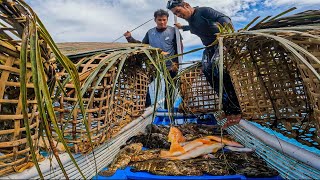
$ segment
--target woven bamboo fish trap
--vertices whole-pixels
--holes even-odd
[[[89,77],[95,70],[98,66],[102,66],[87,89],[83,94],[82,98],[86,109],[86,119],[91,138],[91,143],[89,140],[88,133],[86,129],[84,119],[79,106],[74,86],[71,82],[65,85],[65,93],[61,93],[59,100],[55,107],[56,113],[59,118],[58,124],[64,135],[64,139],[70,146],[72,151],[76,153],[84,153],[89,152],[95,147],[103,143],[121,130],[124,126],[132,121],[132,118],[141,115],[145,109],[145,105],[147,89],[149,82],[146,72],[146,68],[142,68],[141,64],[131,63],[133,59],[141,56],[141,52],[133,54],[128,56],[124,64],[123,68],[119,69],[119,59],[111,65],[110,59],[117,56],[121,59],[127,53],[124,48],[114,49],[92,56],[73,60],[78,68],[81,86],[84,86]],[[63,71],[58,75],[61,81],[65,80],[68,74]],[[94,90],[97,82],[103,72],[109,66],[111,67],[104,73],[101,81]],[[119,72],[119,79],[115,78]],[[114,87],[114,93],[111,92]],[[57,134],[54,135],[58,138]]]
[[[58,124],[64,135],[66,142],[71,145],[71,150],[76,153],[81,152],[85,153],[91,151],[96,146],[102,143],[106,140],[107,128],[109,127],[110,115],[112,112],[112,106],[110,105],[111,99],[111,93],[114,82],[114,78],[116,74],[116,67],[112,66],[102,78],[101,82],[99,83],[94,91],[98,77],[97,75],[85,93],[82,96],[84,104],[86,108],[86,117],[93,147],[91,147],[82,114],[78,104],[78,98],[76,94],[74,85],[70,82],[65,85],[65,93],[61,93],[59,100],[59,102],[55,108],[56,113],[59,120]],[[108,53],[103,53],[91,57],[87,57],[76,60],[81,84],[84,85],[86,79],[99,64],[108,57]],[[60,80],[64,80],[67,76],[66,72],[62,71],[59,75]],[[93,91],[93,96],[91,100],[90,99]],[[57,134],[54,134],[56,138],[58,138]],[[106,67],[108,63],[103,66]]]
[[[26,103],[27,119],[24,118],[23,113],[23,103],[21,89],[21,62],[20,57],[21,50],[22,34],[26,32],[25,28],[29,26],[29,13],[20,9],[24,9],[19,4],[11,3],[4,1],[0,5],[1,16],[0,41],[0,127],[0,176],[8,173],[21,171],[27,167],[27,164],[31,163],[31,149],[28,143],[25,122],[26,119],[29,124],[33,149],[38,159],[40,158],[39,151],[37,144],[39,133],[39,115],[33,80],[31,62],[29,54],[27,52],[26,73],[26,94],[27,98]],[[47,74],[47,81],[52,80],[53,65],[50,63],[51,51],[45,42],[40,38],[39,41],[41,49],[40,55]],[[31,51],[29,47],[27,51]]]
[[[219,103],[217,94],[214,90],[210,85],[201,69],[201,65],[196,65],[188,68],[179,75],[180,79],[180,92],[182,99],[182,107],[179,108],[186,113],[197,114],[212,113],[218,110]]]
[[[110,134],[112,135],[116,134],[123,127],[130,122],[135,118],[139,116],[143,113],[145,109],[146,99],[149,82],[148,70],[142,63],[145,57],[141,56],[134,56],[130,57],[124,68],[122,70],[119,78],[116,84],[115,92],[113,102],[113,109],[112,118],[114,122],[113,126],[111,129],[112,133]]]
[[[276,19],[265,23],[259,23],[250,30],[224,36],[224,43],[225,48],[224,55],[225,68],[229,71],[240,103],[243,118],[254,121],[278,131],[289,137],[294,138],[304,144],[320,148],[320,74],[320,28],[319,24],[320,16],[320,11],[307,11],[289,17]],[[299,23],[299,19],[305,19]],[[312,22],[312,26],[306,26]]]
[[[144,69],[140,68],[138,68],[134,71],[128,70],[128,72],[122,72],[122,73],[119,80],[118,80],[115,94],[115,98],[114,102],[117,102],[114,104],[115,108],[115,116],[121,116],[119,117],[114,117],[117,119],[124,117],[127,115],[131,117],[137,117],[142,114],[145,108],[146,97],[148,85],[149,83],[149,79]]]

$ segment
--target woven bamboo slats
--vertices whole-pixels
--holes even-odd
[[[131,117],[136,117],[140,116],[143,112],[145,108],[145,106],[147,90],[149,82],[149,78],[146,73],[144,69],[138,67],[135,71],[123,72],[121,75],[120,79],[118,80],[115,95],[115,116],[120,116],[122,118],[128,115]],[[119,117],[114,118],[119,119]]]
[[[64,138],[69,145],[72,151],[76,153],[85,153],[90,151],[112,137],[118,132],[127,124],[131,122],[133,118],[141,115],[145,109],[145,105],[147,89],[150,80],[146,74],[146,68],[142,68],[141,64],[131,63],[135,56],[133,55],[126,60],[122,69],[119,69],[119,60],[115,63],[111,65],[94,92],[91,101],[90,98],[97,81],[103,72],[109,65],[108,63],[104,64],[82,97],[86,110],[86,116],[88,127],[92,141],[90,143],[84,121],[80,108],[73,83],[70,82],[65,85],[65,93],[61,93],[59,100],[56,104],[55,110],[59,120],[58,124],[64,135]],[[78,69],[81,85],[82,87],[88,79],[90,74],[93,73],[96,67],[104,62],[111,62],[106,60],[116,56],[114,54],[121,54],[123,49],[115,49],[104,53],[100,53],[96,55],[73,60]],[[62,70],[58,75],[61,82],[69,75]],[[117,74],[120,70],[119,78],[116,79]],[[111,92],[115,86],[114,93]],[[54,135],[58,138],[57,134]]]
[[[143,67],[141,63],[134,61],[129,60],[126,65],[122,70],[119,78],[116,84],[115,92],[113,102],[113,108],[112,119],[114,123],[110,130],[112,131],[111,136],[112,136],[122,129],[121,128],[133,120],[133,118],[140,116],[145,110],[146,97],[149,83],[149,79],[147,69]]]
[[[272,128],[307,145],[311,146],[320,147],[320,116],[319,111],[320,99],[320,83],[319,79],[320,69],[319,53],[320,39],[320,29],[318,25],[313,28],[305,28],[297,26],[296,28],[291,26],[289,30],[281,29],[275,29],[259,31],[248,33],[239,33],[235,35],[224,37],[224,43],[225,67],[230,73],[240,104],[243,118],[255,121]],[[292,47],[299,49],[294,51],[273,37],[280,38],[284,38],[284,42],[289,39],[293,44]],[[300,50],[298,46],[303,47]]]
[[[134,85],[134,89],[135,91],[133,96],[133,100],[134,104],[132,114],[133,117],[138,117],[144,113],[146,104],[146,99],[148,88],[148,84],[149,86],[150,79],[147,75],[146,70],[141,68],[141,69],[137,71],[134,77],[134,81],[135,81]]]
[[[32,164],[31,151],[28,142],[25,124],[25,120],[29,123],[32,142],[32,145],[37,158],[40,159],[39,151],[37,143],[39,135],[38,127],[40,122],[37,102],[35,94],[30,57],[30,55],[27,51],[26,78],[26,84],[27,90],[26,94],[27,98],[26,102],[27,120],[23,116],[23,107],[21,91],[21,78],[20,74],[21,70],[21,63],[20,56],[22,35],[29,22],[27,17],[28,13],[19,5],[13,2],[1,1],[0,8],[1,15],[0,36],[0,163],[0,176],[13,172],[20,172],[27,168]],[[44,67],[47,74],[47,83],[52,80],[53,67],[50,61],[51,50],[48,48],[46,43],[40,38],[38,42],[40,44],[41,50],[40,55],[44,63]],[[26,45],[30,45],[28,41]]]
[[[182,110],[186,113],[196,114],[211,113],[218,110],[218,96],[210,85],[202,71],[200,66],[196,66],[183,72],[180,76],[180,93],[182,97]]]
[[[96,90],[94,91],[92,99],[90,100],[91,94],[93,91],[99,76],[96,77],[82,97],[86,110],[86,117],[91,138],[94,147],[102,143],[106,140],[107,128],[109,127],[110,115],[112,112],[112,106],[110,106],[111,98],[111,93],[114,82],[114,78],[116,74],[116,67],[112,66],[108,71],[97,86]],[[63,133],[67,143],[69,143],[73,152],[87,152],[92,150],[92,148],[88,136],[79,105],[77,107],[78,99],[74,86],[71,81],[65,85],[65,93],[61,93],[59,100],[59,102],[55,108],[57,116],[59,120],[59,126]],[[103,53],[92,57],[87,57],[79,59],[77,63],[81,85],[84,85],[86,79],[90,74],[94,68],[98,66],[101,61],[108,57],[108,54]],[[64,80],[67,74],[63,71],[59,75],[60,80]]]
[[[320,81],[311,70],[307,68],[307,66],[300,61],[297,61],[300,73],[307,91],[306,90],[309,100],[309,105],[313,112],[314,113],[310,114],[312,119],[315,119],[318,136],[318,142],[320,145],[320,88]],[[306,50],[314,56],[317,60],[311,58],[307,56],[303,56],[319,75],[320,73],[320,29],[316,30],[309,30],[306,32],[319,38],[309,38],[295,33],[285,34],[281,34],[278,36],[285,36],[285,38],[297,44]],[[303,126],[309,126],[308,124]]]
[[[0,159],[1,163],[0,168],[0,175],[3,175],[7,173],[21,169],[24,165],[30,161],[30,148],[28,147],[22,111],[22,102],[20,94],[20,79],[19,75],[20,71],[19,63],[19,59],[8,55],[8,54],[1,50],[0,61],[4,63],[0,65],[0,141]],[[39,119],[37,108],[37,102],[34,95],[34,86],[32,80],[31,68],[29,63],[29,67],[27,70],[27,83],[28,98],[27,102],[29,123],[31,128],[32,138],[35,146],[39,133],[38,131]],[[39,152],[36,145],[36,154]]]
[[[306,104],[304,101],[306,98],[300,76],[295,63],[287,54],[287,53],[277,42],[263,38],[255,37],[257,38],[249,38],[244,42],[239,39],[230,39],[230,42],[226,42],[226,44],[230,44],[235,41],[239,43],[234,46],[238,48],[235,48],[230,45],[227,50],[234,52],[241,49],[241,56],[236,63],[230,65],[230,71],[238,96],[239,101],[241,101],[241,107],[243,110],[243,117],[249,119],[264,119],[269,122],[269,120],[275,117],[282,118],[294,119],[296,118],[301,120],[304,118],[303,113],[306,113]]]

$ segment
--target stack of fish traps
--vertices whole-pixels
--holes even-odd
[[[254,121],[280,132],[288,137],[293,138],[306,145],[320,148],[320,52],[320,40],[319,11],[307,11],[305,12],[281,19],[277,19],[256,25],[251,30],[224,36],[224,66],[230,73],[237,95],[241,107],[243,119]],[[307,16],[308,18],[299,23],[299,19]]]
[[[132,121],[136,117],[140,116],[144,111],[147,91],[149,80],[146,68],[141,67],[144,56],[138,53],[134,55],[130,55],[125,62],[121,69],[119,58],[113,65],[109,59],[122,53],[122,49],[115,49],[88,57],[77,59],[71,59],[77,66],[82,87],[85,85],[88,79],[98,66],[102,66],[87,89],[83,92],[82,97],[84,105],[86,109],[86,121],[85,121],[79,105],[79,100],[76,94],[75,87],[70,80],[64,87],[64,93],[60,93],[59,101],[55,108],[56,114],[59,120],[58,123],[60,129],[63,133],[65,141],[70,145],[72,152],[79,153],[86,153],[113,137],[126,125]],[[63,69],[58,75],[58,79],[62,82],[69,76]],[[87,129],[90,131],[91,141],[89,139],[88,133]],[[103,76],[100,82],[97,85],[97,81]],[[53,135],[58,139],[57,132]],[[104,72],[107,67],[110,69]],[[87,128],[84,123],[87,122]],[[119,75],[119,79],[115,78]]]
[[[203,114],[212,113],[219,110],[219,106],[218,95],[210,85],[202,71],[202,66],[198,64],[187,69],[180,74],[180,92],[182,99],[182,107],[178,108],[183,112],[187,114]]]
[[[39,129],[38,129],[40,120],[34,86],[33,80],[32,69],[30,58],[30,49],[28,47],[26,67],[26,104],[27,118],[24,118],[23,111],[22,96],[20,91],[21,85],[21,78],[20,73],[22,70],[20,57],[22,49],[21,44],[22,38],[25,28],[29,26],[29,22],[25,20],[27,15],[18,10],[20,6],[14,3],[2,2],[0,5],[1,13],[3,13],[7,16],[1,16],[2,24],[1,22],[0,41],[0,124],[0,176],[6,174],[13,172],[22,171],[28,163],[32,161],[31,156],[31,149],[28,142],[26,133],[25,120],[29,122],[33,149],[38,160],[40,158],[38,145]],[[42,58],[45,69],[48,83],[53,77],[52,71],[54,68],[50,61],[51,50],[43,40],[39,39],[41,50],[40,55]]]

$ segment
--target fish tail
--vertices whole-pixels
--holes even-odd
[[[219,150],[223,148],[224,144],[220,144],[222,143],[218,144],[217,145],[217,146],[213,148],[212,152],[215,153]]]
[[[243,148],[244,146],[239,143],[235,142],[231,142],[233,141],[226,143],[227,145],[236,147]]]

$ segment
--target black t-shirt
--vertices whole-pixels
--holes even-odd
[[[218,22],[222,25],[225,23],[231,23],[231,19],[227,16],[209,7],[195,7],[195,10],[193,15],[188,19],[187,20],[189,24],[189,26],[184,26],[182,27],[184,31],[190,30],[191,33],[197,35],[201,40],[203,44],[203,45],[207,46],[214,42],[216,38],[216,33],[219,33],[219,30],[216,24]]]

